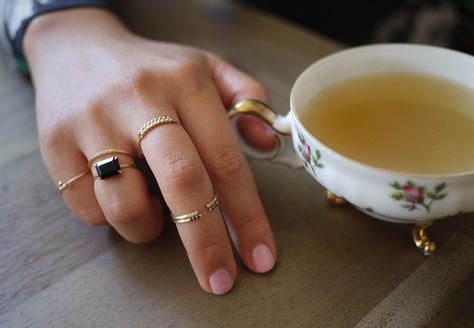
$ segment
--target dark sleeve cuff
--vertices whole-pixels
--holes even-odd
[[[22,44],[24,35],[29,24],[32,20],[41,15],[51,12],[61,10],[87,6],[100,7],[107,9],[112,10],[112,6],[111,1],[107,0],[25,0],[21,1],[15,0],[5,0],[4,23],[4,31],[11,46],[12,54],[15,58],[15,61],[19,70],[24,73],[28,72],[27,64],[23,52]]]

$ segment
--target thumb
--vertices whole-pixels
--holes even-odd
[[[214,54],[206,53],[207,58],[212,74],[212,78],[216,88],[225,107],[228,108],[239,101],[246,99],[253,99],[268,103],[268,96],[264,87],[253,78],[237,69]],[[262,151],[269,151],[273,149],[277,146],[277,139],[272,129],[262,121],[250,115],[243,115],[237,119],[237,127],[243,138],[247,143],[256,149]]]

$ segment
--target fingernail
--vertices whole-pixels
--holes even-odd
[[[264,124],[265,133],[269,136],[275,136],[275,132],[268,124]]]
[[[233,285],[233,280],[229,273],[226,269],[222,268],[212,273],[209,279],[209,282],[213,293],[217,295],[221,295],[225,294],[230,291]]]
[[[270,271],[274,266],[275,264],[275,259],[272,253],[266,245],[260,244],[253,249],[252,254],[252,258],[254,263],[255,269],[257,272],[262,273]]]

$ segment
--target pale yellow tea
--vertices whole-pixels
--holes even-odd
[[[317,95],[301,115],[303,125],[322,143],[339,153],[354,160],[380,168],[406,173],[423,174],[444,174],[474,171],[474,89],[445,80],[422,75],[401,73],[395,74],[372,75],[350,79],[329,87]]]

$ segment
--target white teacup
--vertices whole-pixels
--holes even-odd
[[[474,57],[459,52],[435,47],[418,45],[387,44],[358,47],[339,52],[316,62],[305,70],[298,78],[292,88],[290,100],[291,111],[285,116],[276,115],[268,106],[254,100],[245,100],[235,105],[228,114],[232,117],[242,114],[251,114],[265,121],[278,133],[279,147],[273,151],[267,153],[259,152],[242,142],[243,149],[251,156],[287,164],[293,167],[304,167],[310,175],[328,190],[328,198],[336,203],[341,203],[345,200],[372,217],[398,223],[414,223],[413,236],[416,244],[427,256],[435,251],[435,244],[428,239],[424,230],[434,220],[451,217],[461,213],[474,212],[474,170],[469,172],[441,175],[420,175],[400,173],[370,166],[350,159],[324,145],[306,130],[301,122],[301,113],[311,100],[327,87],[341,81],[363,75],[382,73],[418,73],[450,80],[468,87],[474,92]]]

